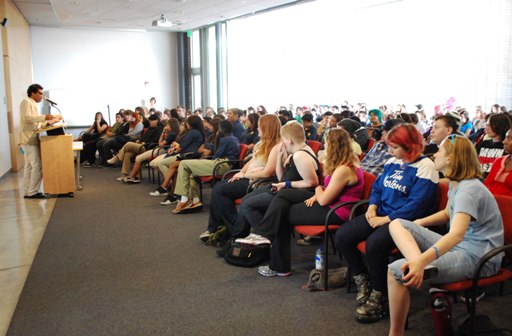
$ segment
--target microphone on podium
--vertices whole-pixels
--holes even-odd
[[[57,103],[51,100],[45,96],[44,98],[46,101],[52,105],[57,105]]]

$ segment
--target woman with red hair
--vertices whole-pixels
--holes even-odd
[[[392,250],[396,247],[389,232],[388,223],[397,218],[405,218],[412,220],[430,215],[430,211],[434,208],[437,184],[439,180],[439,175],[430,159],[422,155],[423,147],[423,141],[422,136],[413,124],[400,124],[391,129],[387,135],[386,142],[389,147],[389,152],[392,156],[384,166],[383,172],[373,184],[368,210],[363,214],[343,224],[336,234],[335,239],[339,252],[348,263],[352,273],[358,289],[356,299],[358,306],[355,317],[358,322],[367,323],[375,322],[387,315],[385,300],[387,288],[387,272],[388,258]],[[356,245],[366,240],[367,268]]]

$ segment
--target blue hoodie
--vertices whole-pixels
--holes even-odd
[[[422,156],[414,162],[406,165],[402,160],[392,157],[384,166],[384,171],[373,184],[370,199],[370,204],[377,205],[377,216],[388,216],[392,220],[398,218],[412,220],[430,215],[434,210],[436,195],[437,185],[439,181],[439,174],[435,169],[434,164],[428,157]]]

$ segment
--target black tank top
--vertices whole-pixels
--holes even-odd
[[[285,170],[280,180],[280,182],[289,181],[296,181],[303,180],[303,178],[298,171],[293,159],[293,154],[285,168]],[[320,165],[318,160],[316,156],[306,150],[300,150],[305,152],[311,156],[315,161],[317,163],[317,167],[316,171],[315,171],[318,177],[320,176]]]

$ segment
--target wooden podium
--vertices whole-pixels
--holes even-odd
[[[60,135],[56,136],[40,136],[41,148],[42,171],[44,184],[44,192],[50,194],[67,194],[72,196],[75,189],[75,185],[74,158],[72,145],[73,141],[72,135]]]

